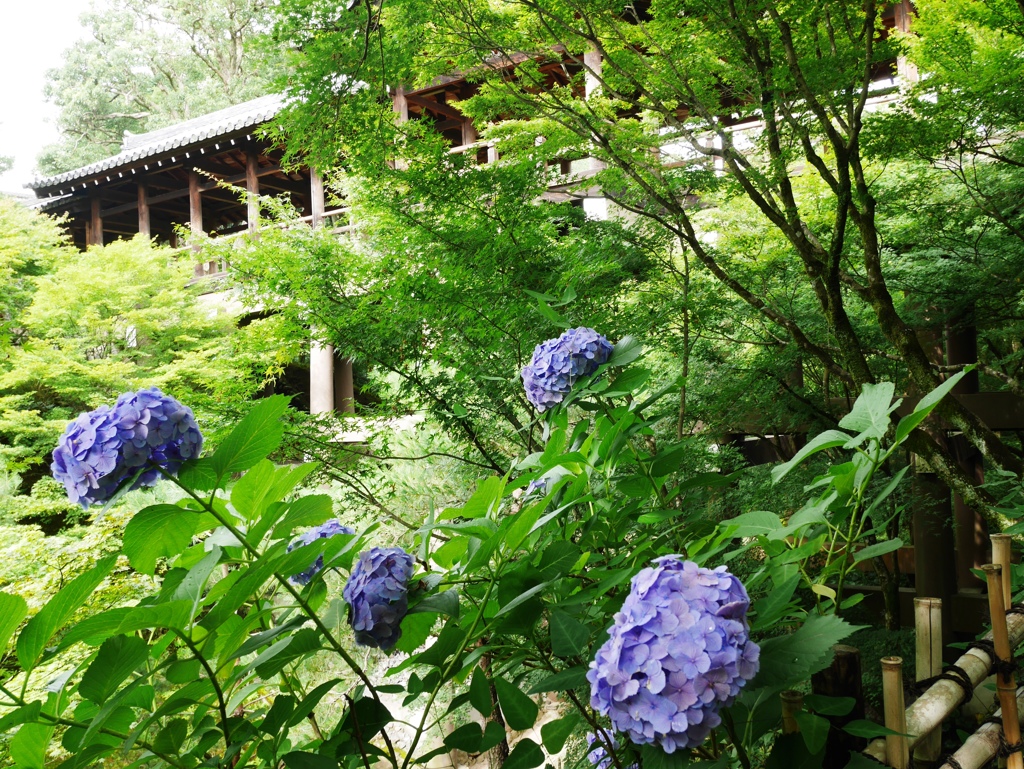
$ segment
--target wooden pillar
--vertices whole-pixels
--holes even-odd
[[[833,647],[835,653],[832,663],[828,668],[812,675],[811,684],[813,693],[832,697],[850,697],[854,699],[854,706],[846,716],[831,716],[827,719],[831,724],[827,739],[824,759],[822,765],[826,769],[844,769],[849,762],[851,753],[861,751],[867,744],[866,740],[843,731],[843,727],[848,723],[865,717],[865,706],[863,694],[860,652],[857,648],[841,644]]]
[[[246,150],[246,189],[248,194],[247,199],[247,224],[249,233],[254,233],[258,228],[259,212],[260,208],[258,198],[259,193],[258,166],[258,153],[251,148]]]
[[[190,229],[194,236],[203,233],[203,222],[202,207],[199,177],[194,169],[188,171],[189,199],[190,221]],[[198,242],[193,242],[193,250],[197,251],[201,249]]]
[[[151,238],[151,224],[148,189],[145,180],[140,180],[137,184],[138,229],[139,234],[147,238]]]
[[[950,641],[952,628],[950,609],[956,588],[956,571],[949,568],[954,561],[954,543],[953,520],[950,490],[935,474],[919,470],[913,477],[912,496],[912,533],[915,563],[915,590],[918,599],[930,598],[941,600],[943,640]]]
[[[408,102],[405,95],[403,86],[398,86],[395,90],[393,97],[393,109],[396,114],[396,123],[400,125],[409,121],[409,115]],[[402,159],[396,156],[394,163],[394,167],[399,170],[404,170],[407,166],[406,162]]]
[[[477,142],[478,134],[471,120],[467,118],[462,125],[462,145],[469,145]]]
[[[101,200],[97,195],[91,198],[91,208],[90,225],[88,233],[88,244],[102,246],[104,242],[103,224],[101,214]]]
[[[334,351],[332,345],[326,345],[313,341],[310,348],[310,414],[317,414],[333,412],[335,407],[334,393],[335,389],[334,376]]]
[[[334,363],[334,379],[335,389],[334,396],[336,409],[340,412],[350,414],[355,413],[354,383],[353,376],[353,363],[351,358],[336,356]]]
[[[323,179],[319,172],[315,168],[310,168],[310,186],[311,208],[311,227],[316,228],[323,226],[325,209],[325,197]]]
[[[987,527],[983,517],[976,511],[969,507],[960,495],[954,495],[954,508],[956,519],[957,575],[959,588],[980,588],[983,583],[971,571],[989,563],[988,548],[989,543]],[[945,330],[945,358],[948,365],[968,364],[977,362],[977,332],[973,322],[973,307],[966,312],[947,323]],[[961,436],[952,436],[947,440],[961,467],[972,480],[979,484],[985,480],[981,455]],[[952,390],[953,394],[977,394],[979,387],[978,375],[976,371],[966,375]]]
[[[602,54],[592,46],[584,53],[583,61],[584,65],[585,89],[585,96],[589,97],[599,92],[602,72]]]

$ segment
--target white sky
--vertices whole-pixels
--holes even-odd
[[[62,52],[88,33],[79,23],[79,16],[89,8],[88,0],[0,0],[4,15],[0,27],[0,156],[14,156],[15,164],[11,171],[0,176],[0,192],[29,193],[22,186],[33,179],[36,157],[44,146],[56,140],[56,107],[44,101],[43,92],[46,70],[62,65]]]

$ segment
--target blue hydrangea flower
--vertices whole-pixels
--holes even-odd
[[[358,644],[390,651],[401,637],[400,624],[408,609],[408,583],[413,573],[414,559],[400,547],[386,548],[375,547],[360,554],[359,558],[343,591],[343,597],[350,607],[349,621],[355,632],[355,639]]]
[[[127,479],[135,476],[141,468],[147,468],[132,484],[131,489],[155,485],[161,475],[159,468],[176,475],[183,462],[200,454],[203,439],[191,409],[153,387],[120,396],[113,407],[102,406],[92,412],[84,413],[68,426],[53,452],[52,473],[65,486],[70,500],[87,508],[91,505],[108,501]]]
[[[721,723],[719,710],[730,705],[743,687],[758,671],[759,647],[751,641],[745,615],[750,602],[744,587],[724,566],[711,571],[675,555],[655,559],[656,567],[643,569],[633,578],[630,592],[610,629],[608,641],[599,649],[587,675],[591,688],[591,706],[610,719],[613,727],[637,744],[656,744],[669,753],[701,744],[712,729]]]
[[[530,363],[523,368],[521,374],[528,400],[541,412],[561,402],[578,380],[594,373],[598,367],[608,361],[614,348],[606,338],[590,328],[581,327],[568,330],[556,339],[547,340],[536,347]]]
[[[330,519],[325,523],[311,529],[290,543],[286,551],[290,552],[297,547],[308,545],[312,543],[317,539],[328,538],[337,534],[354,535],[355,530],[342,524],[336,519]],[[307,585],[317,573],[325,567],[322,553],[309,568],[288,578],[293,584]]]
[[[586,738],[589,746],[595,748],[587,754],[588,761],[598,769],[613,769],[614,763],[607,751],[603,740],[598,740],[594,733],[587,733]],[[619,746],[618,740],[608,732],[607,736],[611,741],[613,750],[617,750]],[[633,763],[625,769],[638,769],[638,764]]]

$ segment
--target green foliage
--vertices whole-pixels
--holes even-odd
[[[255,52],[251,41],[268,22],[270,3],[260,0],[223,0],[143,2],[139,0],[106,0],[93,6],[81,19],[91,35],[66,50],[62,67],[49,71],[45,95],[60,109],[58,123],[62,139],[44,150],[38,162],[44,174],[59,173],[118,153],[126,132],[141,133],[170,125],[271,92],[268,84],[280,57],[268,51]]]

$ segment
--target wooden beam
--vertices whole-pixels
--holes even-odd
[[[90,218],[89,245],[103,245],[103,227],[101,207],[101,202],[98,196],[91,199],[91,214]]]
[[[203,232],[203,225],[201,192],[199,178],[198,174],[194,170],[190,170],[188,176],[188,186],[190,221],[190,228],[193,234],[199,234]],[[198,251],[199,247],[198,244],[193,247]]]
[[[311,223],[312,228],[317,228],[323,225],[325,206],[325,197],[323,180],[320,174],[316,169],[311,167],[310,172]]]
[[[253,234],[258,228],[259,212],[260,208],[258,198],[259,193],[258,162],[258,154],[250,148],[246,153],[246,190],[248,194],[247,203],[247,217],[248,231]]]
[[[467,120],[466,116],[456,109],[442,102],[438,102],[419,95],[404,95],[408,103],[424,108],[445,116],[462,121]]]
[[[147,238],[151,238],[151,227],[148,189],[144,180],[140,180],[137,185],[138,227],[138,232]]]

